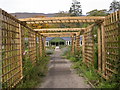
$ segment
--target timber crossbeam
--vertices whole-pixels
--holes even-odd
[[[96,16],[81,16],[79,17],[51,17],[37,18],[29,18],[19,19],[20,21],[24,21],[28,24],[35,24],[40,23],[38,24],[45,23],[50,23],[48,24],[53,23],[75,23],[84,22],[82,23],[87,22],[96,22],[102,20],[106,19],[104,18],[106,17]]]

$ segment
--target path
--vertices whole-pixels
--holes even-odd
[[[50,62],[48,74],[45,79],[40,88],[90,88],[90,85],[86,84],[85,79],[82,77],[80,77],[74,72],[75,71],[70,68],[71,64],[67,59],[63,59],[61,56],[62,52],[60,49],[58,49],[54,52],[56,53],[51,56],[51,60]]]

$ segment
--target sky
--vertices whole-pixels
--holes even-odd
[[[38,13],[57,13],[61,11],[69,11],[71,4],[72,4],[72,0],[0,0],[0,8],[1,8],[9,13],[22,12]],[[107,9],[108,11],[110,4],[113,0],[77,0],[81,2],[81,6],[83,15],[86,15],[86,13],[92,10],[97,9],[99,10],[103,9]]]

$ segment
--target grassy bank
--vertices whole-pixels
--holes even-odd
[[[34,88],[39,84],[42,82],[42,78],[46,75],[48,69],[47,65],[49,61],[49,57],[42,57],[44,58],[39,58],[39,61],[38,59],[36,65],[32,65],[29,59],[25,59],[24,62],[24,66],[23,73],[24,77],[22,81],[17,87],[18,88]]]
[[[86,82],[87,82],[91,83],[93,87],[98,88],[119,88],[119,82],[117,78],[116,79],[114,75],[113,78],[112,78],[108,80],[103,79],[97,72],[98,67],[97,63],[98,61],[97,52],[98,52],[96,47],[95,49],[95,62],[93,67],[87,67],[83,61],[82,60],[82,54],[81,50],[80,52],[75,52],[75,54],[73,55],[71,55],[70,46],[68,50],[67,48],[67,52],[66,50],[63,55],[73,63],[72,68],[74,68],[76,70],[77,74],[80,74],[78,75],[86,78]]]

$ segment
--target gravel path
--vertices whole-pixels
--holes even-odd
[[[53,55],[52,54],[49,66],[49,70],[47,75],[44,80],[44,81],[39,88],[91,88],[89,87],[91,86],[86,83],[84,78],[83,77],[79,77],[75,72],[74,70],[70,68],[71,64],[72,63],[68,61],[70,60],[64,59],[61,57],[62,51],[59,49],[57,49]]]

